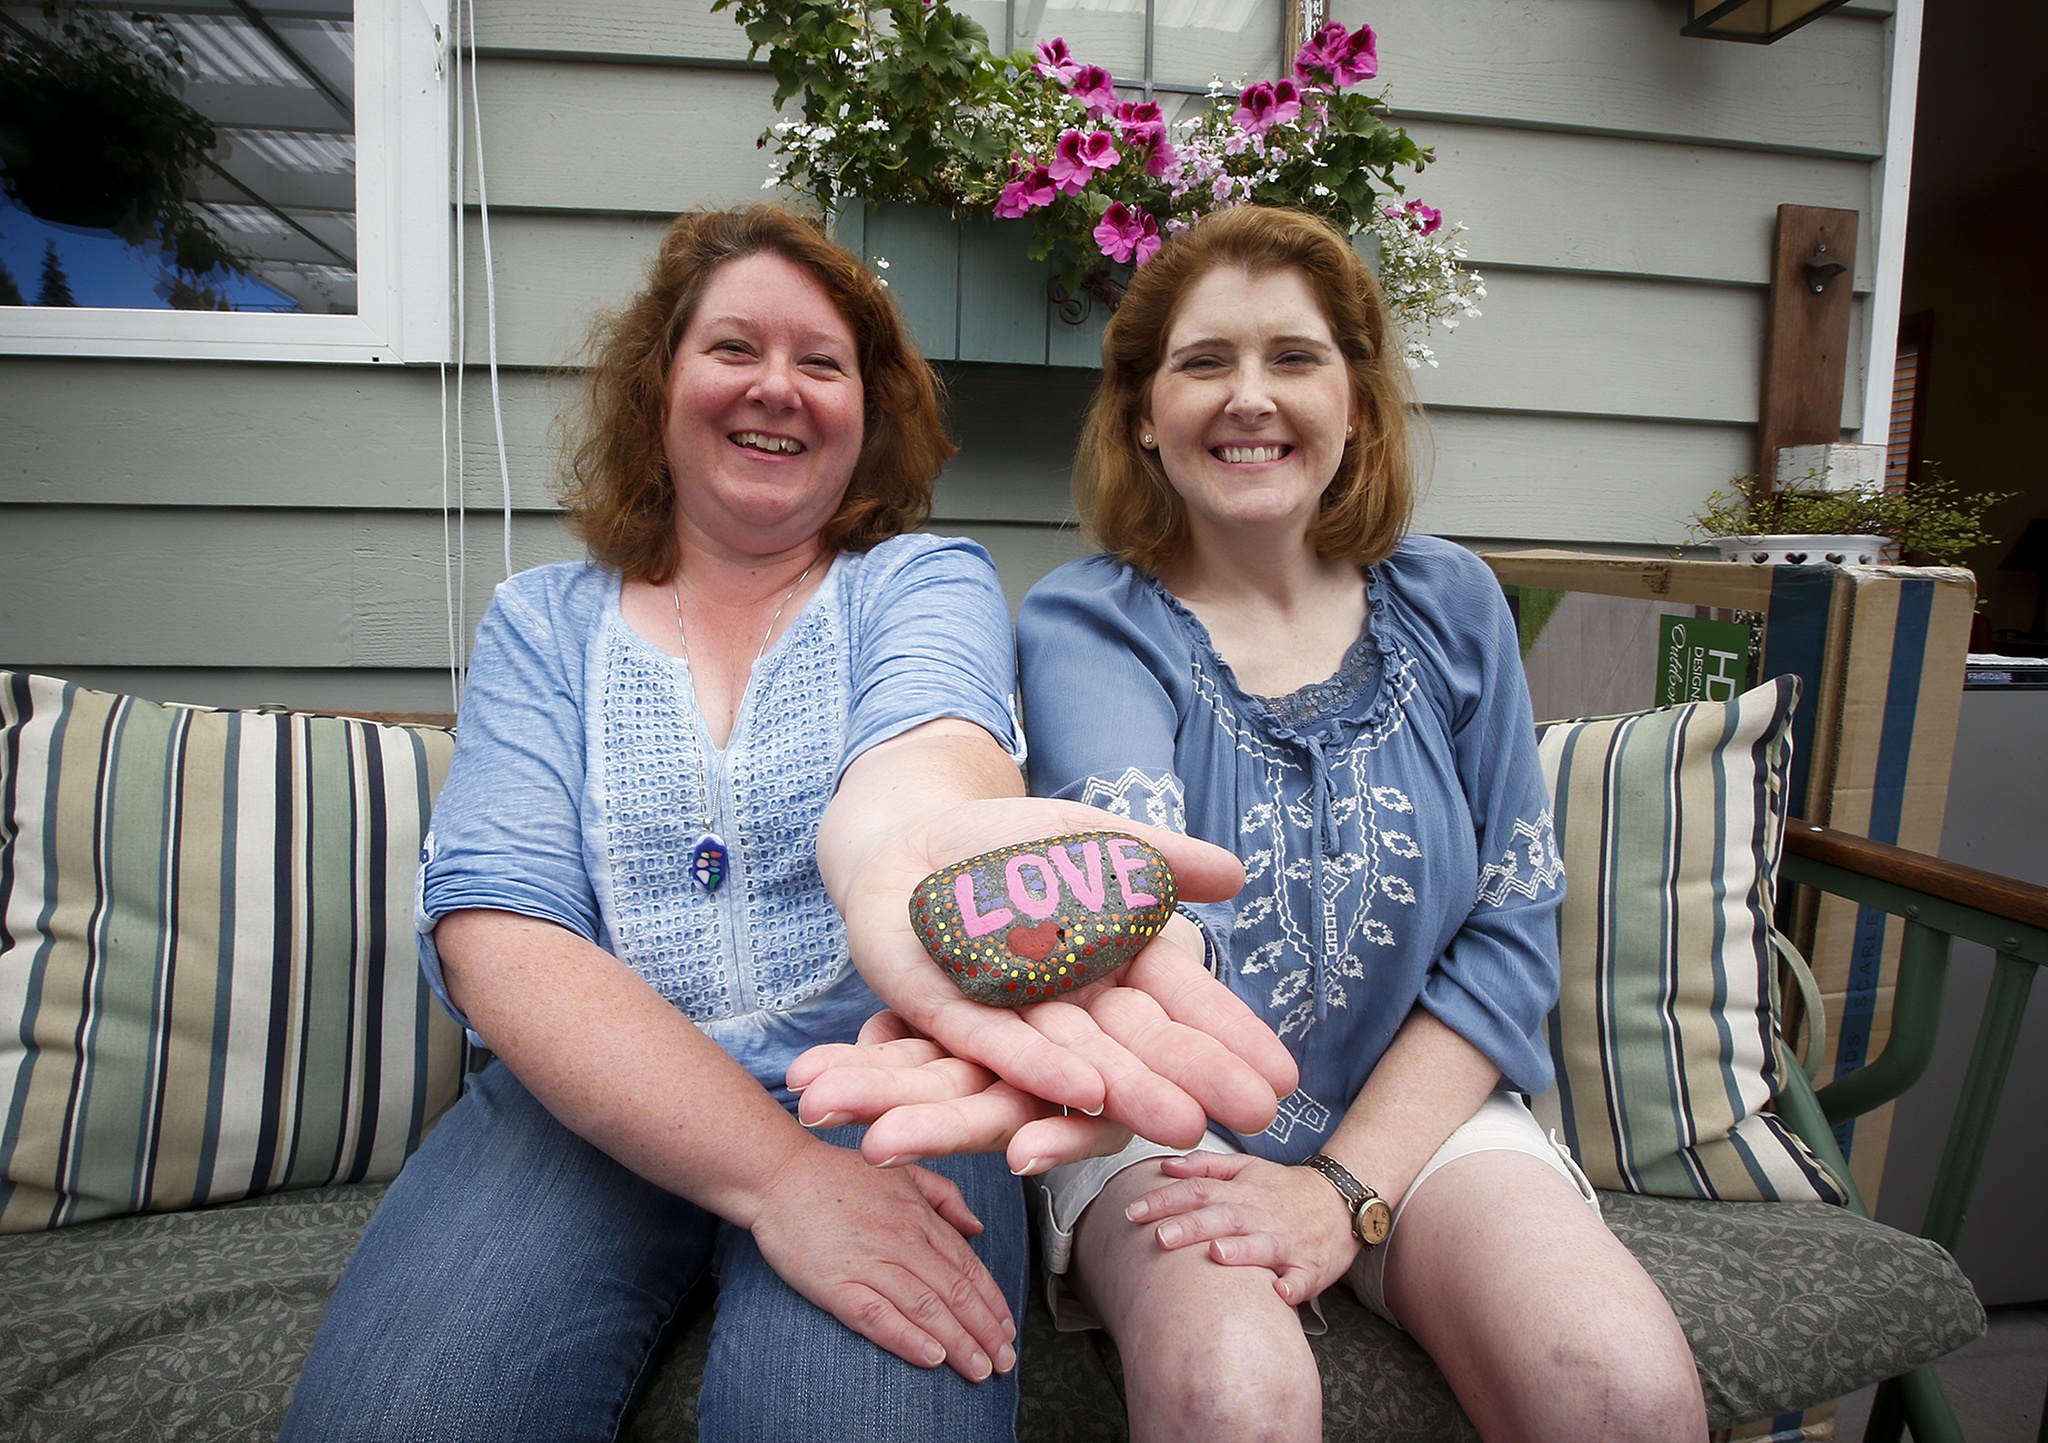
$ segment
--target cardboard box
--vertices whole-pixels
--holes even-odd
[[[1975,579],[1966,569],[1889,566],[1752,566],[1714,561],[1659,561],[1555,551],[1485,553],[1522,620],[1524,660],[1538,719],[1606,714],[1658,705],[1660,695],[1719,695],[1734,674],[1737,637],[1748,641],[1744,684],[1791,672],[1803,678],[1802,701],[1794,725],[1793,812],[1807,820],[1931,854],[1939,848],[1975,598]],[[1780,923],[1809,959],[1825,999],[1827,1030],[1822,1082],[1854,1069],[1880,1053],[1889,1032],[1901,928],[1883,915],[1840,899],[1780,898]],[[1888,1107],[1845,1124],[1836,1132],[1867,1201],[1875,1207],[1890,1123]]]

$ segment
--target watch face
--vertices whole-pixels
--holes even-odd
[[[1363,1202],[1355,1216],[1355,1230],[1360,1240],[1368,1246],[1375,1246],[1383,1242],[1390,1233],[1392,1224],[1392,1211],[1383,1199],[1375,1197]]]

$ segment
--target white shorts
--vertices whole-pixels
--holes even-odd
[[[1402,1213],[1415,1192],[1441,1167],[1464,1156],[1489,1151],[1517,1151],[1541,1159],[1569,1181],[1599,1216],[1596,1193],[1562,1142],[1543,1133],[1519,1094],[1499,1090],[1488,1097],[1474,1115],[1453,1132],[1427,1162],[1394,1209],[1393,1228],[1385,1243],[1362,1251],[1345,1279],[1362,1304],[1397,1327],[1401,1326],[1385,1302],[1383,1281],[1386,1259],[1398,1235]],[[1064,1277],[1071,1263],[1074,1233],[1084,1212],[1118,1172],[1152,1158],[1184,1155],[1194,1149],[1237,1154],[1243,1149],[1211,1132],[1192,1149],[1175,1149],[1137,1137],[1119,1153],[1062,1166],[1030,1180],[1047,1276],[1047,1298],[1056,1326],[1064,1332],[1100,1327],[1100,1319],[1073,1294]],[[1326,1329],[1318,1302],[1312,1300],[1303,1307],[1303,1327],[1313,1337]]]

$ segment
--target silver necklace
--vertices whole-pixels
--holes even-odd
[[[714,829],[715,816],[722,779],[722,753],[716,746],[706,747],[700,742],[700,756],[706,781],[705,812],[701,834],[691,853],[690,872],[692,878],[706,893],[715,892],[728,876],[729,849],[725,841]],[[773,615],[754,659],[750,664],[739,702],[735,706],[727,744],[732,745],[732,731],[755,667],[765,655],[778,623],[792,598],[818,564],[816,556],[790,587]],[[692,669],[682,615],[678,574],[671,584],[679,642],[686,666]]]

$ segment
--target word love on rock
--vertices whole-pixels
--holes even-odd
[[[909,903],[912,926],[923,946],[971,1000],[1018,1008],[1111,976],[1154,938],[1172,914],[1177,897],[1176,882],[1164,857],[1153,847],[1133,837],[1107,832],[1086,832],[1015,845],[976,856],[926,877]]]

